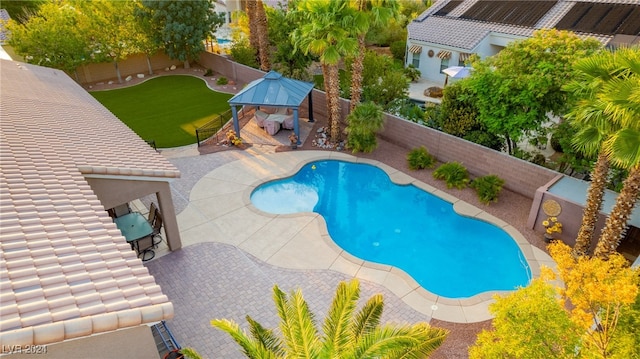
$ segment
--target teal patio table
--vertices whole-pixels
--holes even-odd
[[[138,245],[138,241],[153,234],[153,229],[151,225],[141,213],[137,212],[132,212],[116,218],[115,218],[114,222],[125,238],[127,242],[131,244],[132,248],[135,248],[136,252],[140,254]]]

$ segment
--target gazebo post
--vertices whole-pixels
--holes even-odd
[[[236,134],[237,137],[240,137],[240,131],[238,115],[237,107],[234,105],[231,106],[233,120],[234,124],[234,130]]]
[[[312,97],[313,89],[309,92],[308,96],[309,112],[309,118],[308,122],[314,122],[313,115]]]
[[[300,145],[301,143],[300,139],[299,126],[299,112],[297,107],[295,108],[293,108],[294,122],[294,132],[297,139],[297,145]]]

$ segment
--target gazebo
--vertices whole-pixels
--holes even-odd
[[[313,122],[312,99],[311,91],[314,85],[310,83],[284,77],[279,73],[272,70],[267,73],[261,78],[251,82],[247,86],[228,101],[231,107],[235,131],[237,136],[240,137],[240,131],[237,106],[251,105],[252,106],[264,106],[286,108],[290,108],[293,110],[294,122],[294,132],[298,139],[298,144],[301,144],[299,129],[299,107],[306,97],[308,97],[309,109],[309,122]]]

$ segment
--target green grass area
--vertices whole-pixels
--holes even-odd
[[[90,92],[93,96],[142,138],[147,141],[154,140],[157,146],[163,148],[176,147],[196,143],[195,130],[218,115],[230,109],[228,102],[232,95],[213,91],[207,87],[205,82],[201,79],[190,76],[173,75],[154,78],[135,86],[114,90]]]

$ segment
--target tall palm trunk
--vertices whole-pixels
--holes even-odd
[[[259,52],[260,66],[261,70],[265,71],[269,71],[271,68],[269,56],[269,50],[268,29],[267,18],[265,13],[264,6],[262,0],[258,0],[256,3],[256,16],[259,45]]]
[[[595,250],[594,255],[603,259],[607,259],[611,253],[615,252],[622,238],[623,233],[627,226],[628,220],[640,195],[640,166],[636,166],[631,169],[627,179],[623,182],[623,187],[607,220],[604,228]]]
[[[328,116],[327,121],[327,132],[331,134],[332,128],[332,114],[330,110],[332,107],[332,99],[329,94],[329,77],[330,79],[329,70],[329,65],[323,63],[321,64],[323,76],[323,82],[326,100],[327,112]]]
[[[255,0],[249,0],[246,4],[246,11],[248,19],[249,29],[249,44],[253,49],[258,50],[259,48],[259,42],[258,25],[256,17],[256,12],[257,4]]]
[[[572,253],[575,256],[583,256],[587,254],[592,244],[595,227],[602,204],[607,181],[607,176],[609,168],[609,160],[607,155],[603,149],[599,154],[592,174],[591,183],[589,187],[586,203],[583,213],[582,223]]]
[[[340,142],[340,114],[339,91],[339,87],[338,80],[339,82],[338,68],[337,64],[327,65],[329,78],[328,83],[329,88],[326,89],[329,109],[331,127],[330,130],[330,134],[331,140],[335,143]]]
[[[350,112],[354,110],[356,106],[360,103],[361,98],[363,75],[363,63],[366,49],[365,46],[365,34],[358,35],[358,53],[353,62],[352,67],[352,74],[351,95]]]

